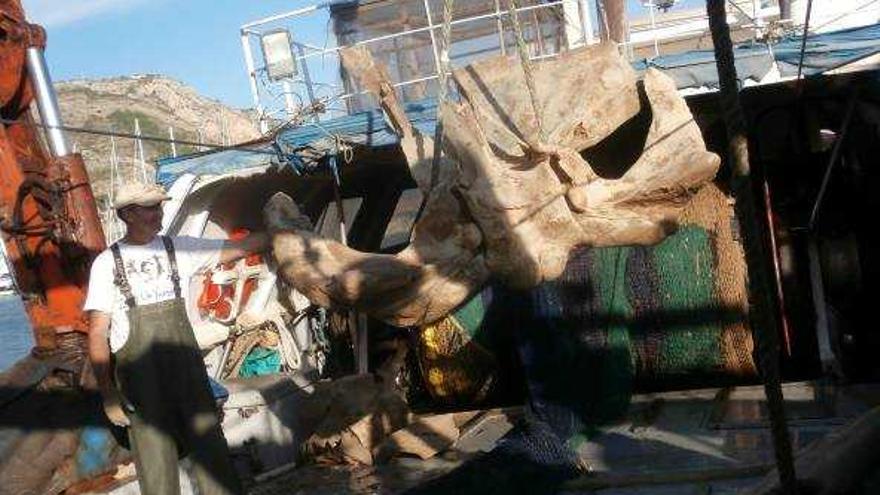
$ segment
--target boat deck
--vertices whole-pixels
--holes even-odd
[[[559,493],[595,493],[604,495],[643,494],[737,493],[760,482],[773,469],[773,451],[765,398],[760,385],[649,394],[634,397],[626,420],[603,428],[596,436],[578,448],[578,453],[591,470],[589,474],[559,486]],[[523,412],[515,409],[485,411],[469,422],[453,446],[432,459],[399,458],[376,467],[322,466],[318,465],[282,468],[257,479],[249,491],[256,495],[307,493],[396,493],[447,473],[482,451],[489,451]],[[798,452],[827,434],[880,404],[880,385],[853,385],[842,387],[806,382],[784,384],[784,393],[794,452]]]

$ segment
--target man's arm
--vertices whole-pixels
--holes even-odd
[[[253,253],[261,253],[267,250],[269,243],[269,237],[267,233],[263,232],[257,232],[249,235],[243,239],[235,241],[226,241],[223,246],[220,255],[219,263],[225,263],[237,260]]]
[[[88,345],[89,357],[104,404],[105,413],[112,423],[122,426],[128,425],[129,421],[121,408],[119,395],[115,389],[111,378],[110,351],[108,337],[108,331],[110,327],[111,318],[109,314],[93,309],[90,313],[90,323],[88,339]]]
[[[108,396],[113,387],[110,375],[110,351],[108,339],[108,332],[111,320],[110,315],[102,312],[94,310],[90,312],[90,323],[88,339],[89,347],[89,356],[96,379],[98,384],[99,390],[104,397]]]

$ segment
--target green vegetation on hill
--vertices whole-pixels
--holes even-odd
[[[159,123],[149,116],[142,112],[134,110],[115,110],[107,116],[111,128],[117,131],[132,133],[134,127],[133,123],[137,121],[140,127],[141,135],[145,136],[168,137],[168,132],[167,127],[162,127]],[[158,157],[167,156],[172,154],[172,149],[170,143],[165,143],[149,141],[143,141],[146,156],[154,156]]]

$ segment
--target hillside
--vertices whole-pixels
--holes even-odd
[[[142,135],[167,138],[172,127],[175,139],[216,144],[232,144],[251,140],[259,136],[255,122],[245,111],[237,110],[200,95],[192,88],[172,79],[157,75],[139,75],[96,80],[78,80],[55,83],[64,125],[133,134],[137,119]],[[83,155],[100,208],[106,204],[110,175],[113,143],[110,137],[69,132],[67,136],[71,146]],[[125,179],[141,175],[143,167],[135,160],[136,143],[133,139],[115,138],[115,145],[119,172]],[[142,141],[148,174],[152,174],[155,160],[172,154],[171,144]],[[177,145],[178,154],[197,151],[194,146]]]

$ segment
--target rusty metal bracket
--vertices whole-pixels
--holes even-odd
[[[59,243],[58,230],[61,223],[58,213],[59,204],[63,209],[63,200],[57,187],[41,178],[31,177],[23,181],[17,192],[16,199],[10,219],[4,219],[0,225],[0,229],[12,236],[27,266],[33,269],[37,267],[36,254],[42,246],[43,242],[39,244],[32,254],[28,248],[26,241],[26,237],[41,237],[50,242]],[[29,196],[33,197],[37,204],[43,221],[42,225],[26,226],[23,211],[24,200]]]

